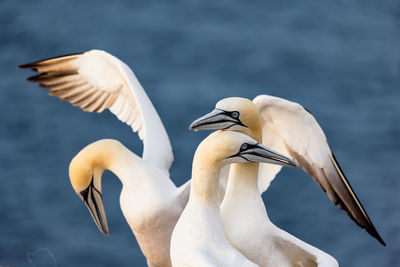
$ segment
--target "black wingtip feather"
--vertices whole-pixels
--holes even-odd
[[[30,65],[32,64],[20,64],[22,65],[17,65],[17,69],[18,68],[24,69],[29,68],[33,70],[36,71],[33,66]]]
[[[36,75],[28,77],[27,80],[31,82],[39,82],[44,80],[49,79],[60,77],[63,77],[67,75],[72,75],[78,73],[75,71],[70,71],[66,72],[46,72],[40,73]]]
[[[31,76],[27,78],[27,81],[34,82],[36,82],[42,79],[43,79],[44,74],[45,74],[47,73],[42,73],[40,74],[36,74],[38,75]]]
[[[18,68],[26,69],[29,68],[35,71],[37,71],[37,69],[36,68],[42,63],[49,60],[52,60],[65,57],[82,55],[83,53],[84,52],[81,52],[77,53],[73,53],[61,55],[62,56],[52,57],[44,59],[29,63],[18,65]]]
[[[28,64],[23,64],[16,66],[19,68],[20,68],[24,69],[29,68],[36,71],[36,67],[38,66],[34,63],[26,63]]]
[[[383,239],[382,238],[379,234],[374,225],[370,219],[363,206],[354,192],[354,191],[344,174],[333,152],[332,153],[332,160],[334,161],[334,165],[337,166],[338,170],[337,170],[346,180],[349,187],[354,194],[354,195],[362,210],[363,210],[366,217],[367,225],[365,226],[361,225],[352,215],[352,214],[345,209],[342,208],[352,220],[358,224],[359,226],[363,228],[372,236],[385,247],[387,246]]]

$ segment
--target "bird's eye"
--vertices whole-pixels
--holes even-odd
[[[240,112],[235,111],[231,113],[231,116],[234,118],[238,118],[240,114],[238,113]]]
[[[241,149],[242,151],[247,149],[248,148],[248,144],[246,143],[245,143],[241,145]]]

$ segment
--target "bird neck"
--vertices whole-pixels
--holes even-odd
[[[227,187],[223,200],[220,207],[220,212],[221,220],[229,240],[230,240],[237,244],[234,240],[238,239],[246,238],[245,232],[246,233],[257,225],[256,227],[264,227],[269,220],[266,209],[258,188],[258,175],[259,163],[237,163],[231,165]],[[238,233],[237,229],[241,229]]]
[[[250,113],[252,114],[250,117],[246,118],[247,128],[242,128],[241,131],[242,132],[255,140],[259,143],[262,143],[262,120],[257,109],[256,108]]]
[[[254,129],[250,131],[249,132],[249,136],[255,140],[259,143],[262,143],[262,132],[261,125],[257,124],[257,127],[254,127]]]
[[[193,163],[192,174],[192,181],[191,188],[190,197],[189,201],[196,201],[202,204],[213,207],[219,210],[220,199],[219,182],[219,176],[222,166],[223,165],[211,161],[205,157],[201,159],[195,156]]]
[[[100,180],[104,170],[109,170],[115,174],[120,180],[124,184],[133,178],[129,173],[133,166],[137,165],[138,157],[119,142],[111,139],[104,139],[90,144],[78,153],[71,162],[70,167],[70,175],[71,179],[81,179],[81,181],[77,180],[72,184],[86,183],[81,178],[84,172],[89,180],[93,175],[96,180]]]
[[[260,195],[258,187],[258,177],[259,163],[236,163],[231,165],[227,186],[225,194],[224,201],[229,199],[233,199],[244,198],[254,196],[258,196]]]

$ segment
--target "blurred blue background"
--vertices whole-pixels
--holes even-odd
[[[384,247],[357,226],[331,203],[315,183],[300,169],[284,169],[264,196],[271,220],[285,230],[334,256],[342,266],[400,266],[400,166],[399,162],[400,140],[400,3],[396,1],[234,1],[108,1],[38,0],[34,1],[1,1],[0,6],[0,91],[0,266],[54,266],[52,254],[59,266],[145,266],[145,261],[119,207],[120,181],[108,172],[103,177],[104,202],[111,234],[106,238],[97,229],[86,208],[73,191],[68,178],[68,165],[73,156],[89,143],[104,138],[115,138],[140,155],[143,147],[136,134],[107,112],[100,114],[85,113],[46,94],[44,90],[24,80],[31,72],[15,68],[19,64],[55,56],[98,48],[110,52],[125,62],[133,69],[159,113],[169,134],[175,154],[171,175],[178,186],[190,177],[192,156],[197,145],[209,132],[191,132],[186,129],[191,121],[211,110],[219,99],[230,96],[253,98],[260,94],[270,94],[301,103],[311,111],[324,129],[338,160],[376,227],[389,246]]]

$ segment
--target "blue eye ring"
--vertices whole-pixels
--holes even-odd
[[[247,149],[249,145],[247,143],[243,143],[241,146],[241,148],[240,148],[242,151]]]
[[[240,114],[238,111],[234,111],[232,112],[231,113],[231,117],[236,119],[239,118]]]

